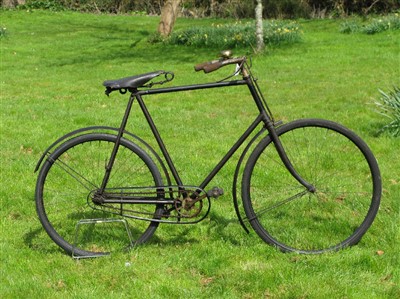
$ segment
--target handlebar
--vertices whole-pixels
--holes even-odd
[[[201,63],[195,66],[195,71],[199,71],[203,70],[205,74],[206,73],[209,73],[218,69],[224,66],[232,64],[237,64],[241,65],[246,61],[246,57],[244,55],[243,57],[231,58],[226,58],[224,57],[218,60],[214,60],[207,62]]]

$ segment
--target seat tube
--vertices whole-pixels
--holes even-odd
[[[110,158],[106,167],[105,175],[104,176],[101,187],[100,192],[103,193],[104,189],[105,189],[108,182],[113,165],[119,148],[120,142],[121,139],[127,123],[134,99],[134,95],[132,93],[131,95],[126,108],[125,113],[118,131],[116,141],[113,148]]]

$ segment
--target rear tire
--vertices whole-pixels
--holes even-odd
[[[76,224],[83,219],[96,219],[113,217],[109,213],[89,207],[90,193],[98,189],[102,182],[105,171],[105,166],[110,157],[112,149],[116,141],[116,136],[102,133],[93,133],[75,137],[63,143],[48,156],[39,173],[35,193],[37,214],[45,230],[53,241],[68,253],[77,256],[94,256],[107,254],[117,248],[126,247],[128,238],[125,228],[112,225],[96,230],[94,224],[87,226],[76,245]],[[122,138],[118,152],[110,177],[107,188],[155,186],[162,186],[161,175],[152,159],[139,147],[127,139]],[[128,221],[133,242],[137,244],[146,242],[154,233],[160,222],[125,219]],[[159,205],[135,205],[134,208],[158,218],[162,213],[163,207]],[[94,235],[93,230],[97,231]]]

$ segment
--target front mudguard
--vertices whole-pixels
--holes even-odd
[[[38,161],[34,170],[34,172],[38,171],[38,170],[45,159],[50,153],[51,155],[52,150],[65,141],[71,139],[80,135],[85,134],[92,132],[97,132],[109,133],[113,134],[118,133],[119,129],[114,127],[104,126],[91,126],[89,127],[81,128],[66,134],[58,139],[49,146],[43,153]],[[124,130],[123,135],[124,137],[140,145],[142,149],[152,157],[157,163],[159,167],[161,167],[168,185],[171,185],[171,180],[165,164],[158,153],[145,141],[141,138],[134,134]]]
[[[243,218],[242,218],[238,202],[237,189],[238,180],[242,167],[243,161],[245,160],[250,149],[253,148],[252,146],[267,130],[264,126],[249,142],[244,149],[238,161],[234,174],[232,187],[233,201],[234,206],[237,217],[243,229],[248,233],[249,233],[249,229],[247,227]]]

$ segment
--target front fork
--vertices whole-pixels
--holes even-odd
[[[313,193],[316,191],[314,186],[306,181],[299,175],[290,161],[276,132],[275,125],[272,115],[271,117],[267,114],[267,110],[271,115],[271,113],[267,105],[255,79],[246,72],[244,75],[244,79],[247,80],[247,84],[255,102],[259,110],[265,125],[265,127],[268,131],[270,136],[281,159],[285,166],[294,178],[301,184],[310,192]]]
[[[288,157],[280,140],[279,137],[276,132],[273,121],[268,118],[265,122],[265,125],[273,142],[278,153],[280,158],[291,175],[310,192],[314,193],[316,190],[315,186],[303,179],[295,169],[293,165]]]

